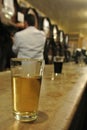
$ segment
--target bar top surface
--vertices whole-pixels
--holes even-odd
[[[53,70],[53,65],[46,65],[44,71],[42,82],[40,97],[39,104],[38,119],[35,121],[31,123],[25,123],[18,121],[15,120],[12,113],[12,102],[11,83],[11,73],[10,71],[0,72],[0,130],[68,130],[68,128],[74,115],[75,111],[76,111],[81,98],[86,86],[87,78],[87,66],[83,66],[77,65],[73,63],[65,63],[63,66],[63,70],[62,74],[57,76],[58,77],[54,77]]]

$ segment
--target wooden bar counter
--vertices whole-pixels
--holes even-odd
[[[31,123],[25,123],[15,120],[12,113],[12,105],[11,86],[11,75],[10,71],[0,72],[0,130],[68,130],[76,111],[77,111],[78,107],[85,89],[86,88],[87,76],[87,66],[83,66],[77,65],[73,63],[64,63],[63,70],[62,74],[58,76],[53,79],[53,65],[49,65],[45,66],[43,78],[42,83],[40,96],[39,105],[38,119],[35,121]]]

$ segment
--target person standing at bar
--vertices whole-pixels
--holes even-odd
[[[25,29],[16,33],[15,32],[14,39],[14,43],[12,47],[13,51],[16,53],[18,58],[30,58],[43,59],[43,54],[44,48],[46,37],[44,33],[45,32],[43,32],[39,30],[35,27],[35,19],[34,15],[30,14],[26,14],[25,16],[25,20],[24,25],[25,23]]]
[[[10,68],[10,59],[12,58],[17,56],[13,53],[12,48],[13,42],[10,34],[9,27],[4,24],[0,21],[0,71],[2,71],[6,70]]]

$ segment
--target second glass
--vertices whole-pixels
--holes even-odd
[[[63,64],[64,60],[64,56],[54,56],[54,71],[55,75],[57,75],[62,73]]]

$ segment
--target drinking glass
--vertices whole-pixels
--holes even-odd
[[[54,73],[57,77],[57,75],[62,73],[63,65],[64,60],[64,56],[54,56],[54,61],[53,59],[54,63]]]
[[[37,119],[38,115],[38,110],[39,98],[41,86],[42,76],[43,71],[43,67],[42,63],[44,63],[40,60],[32,59],[20,58],[22,59],[18,58],[12,58],[11,61],[11,75],[12,87],[11,85],[12,89],[12,96],[13,110],[13,114],[16,119],[24,122],[33,121]]]

